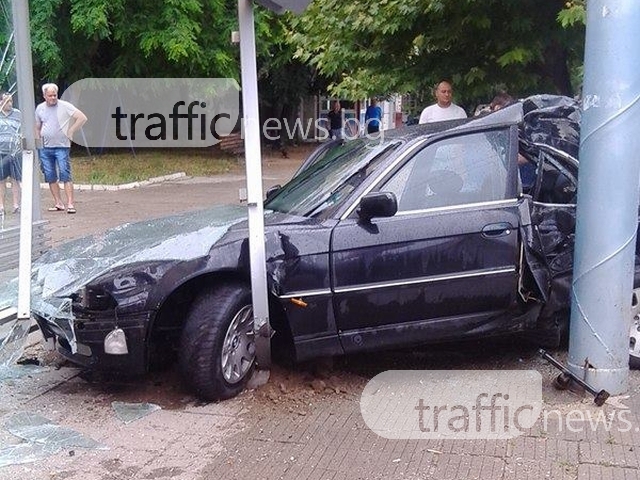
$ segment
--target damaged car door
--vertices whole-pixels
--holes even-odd
[[[397,213],[392,216],[368,219],[359,216],[356,203],[333,230],[331,254],[331,273],[334,292],[334,309],[343,348],[346,352],[413,343],[417,344],[499,330],[495,320],[501,317],[507,329],[510,317],[503,315],[517,304],[519,251],[519,202],[517,172],[517,130],[514,125],[477,131],[451,134],[419,143],[397,161],[367,194],[379,192],[393,194],[397,201]]]

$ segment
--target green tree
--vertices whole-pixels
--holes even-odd
[[[585,0],[571,0],[565,3],[565,8],[559,12],[558,19],[563,27],[570,27],[576,25],[586,25],[586,9]]]
[[[87,77],[238,77],[237,49],[230,43],[230,34],[237,23],[235,2],[222,0],[167,0],[160,2],[153,0],[39,0],[30,2],[32,45],[34,56],[34,67],[38,80],[50,79],[68,83]]]
[[[368,1],[314,0],[304,15],[294,20],[296,51],[298,58],[315,66],[327,76],[339,75],[339,80],[330,86],[332,92],[338,96],[363,97],[373,94],[397,92],[426,93],[439,79],[449,78],[454,81],[458,100],[469,103],[487,99],[497,88],[505,88],[517,95],[539,92],[572,94],[571,69],[582,62],[584,30],[580,22],[560,24],[557,16],[567,8],[564,0],[387,0]]]
[[[238,29],[237,14],[238,0],[32,0],[30,6],[32,45],[37,83],[54,80],[62,86],[86,77],[202,77],[213,78],[218,77],[240,79],[239,46],[231,43],[231,32]],[[265,116],[291,120],[302,97],[318,86],[318,78],[315,69],[293,58],[295,49],[287,39],[291,36],[290,15],[278,16],[258,6],[255,10],[256,38],[262,111]]]
[[[15,59],[15,55],[13,39],[13,27],[11,19],[11,5],[5,0],[0,3],[0,90],[4,91],[15,92],[16,84]]]
[[[326,92],[328,82],[315,68],[294,58],[295,47],[290,40],[292,35],[290,15],[277,16],[271,15],[262,17],[261,21],[258,25],[257,44],[261,46],[263,51],[258,56],[258,77],[261,111],[262,119],[274,118],[287,121],[289,125],[293,125],[302,97],[311,94],[321,94]]]

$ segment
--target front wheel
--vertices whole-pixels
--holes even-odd
[[[187,316],[186,323],[181,336],[179,355],[179,364],[182,375],[186,382],[200,398],[209,401],[231,398],[242,391],[248,380],[255,364],[254,324],[250,289],[242,284],[236,283],[217,287],[214,291],[203,293],[196,298]]]

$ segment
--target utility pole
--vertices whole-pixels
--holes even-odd
[[[604,389],[613,394],[626,392],[628,379],[629,339],[639,196],[640,162],[640,136],[636,130],[640,115],[640,59],[637,37],[640,26],[640,3],[636,0],[588,0],[587,15],[583,109],[581,132],[579,182],[574,269],[573,277],[569,353],[569,369],[597,389]]]
[[[246,162],[247,193],[251,282],[257,367],[262,370],[268,370],[271,365],[271,356],[270,343],[272,331],[269,321],[267,284],[266,277],[266,260],[264,230],[264,223],[260,128],[258,102],[257,75],[253,3],[249,0],[238,0],[238,14],[240,37],[241,76],[243,115],[243,128]],[[298,13],[305,9],[311,0],[259,0],[258,3],[280,14],[287,10]]]
[[[30,320],[30,290],[33,225],[33,221],[41,219],[40,206],[40,192],[38,178],[34,175],[35,145],[35,106],[33,82],[33,75],[29,21],[29,0],[12,0],[12,13],[15,36],[16,66],[18,94],[22,116],[22,134],[23,138],[22,169],[23,186],[21,203],[20,224],[20,239],[18,281],[18,319]]]

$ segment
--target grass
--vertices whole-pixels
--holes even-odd
[[[165,150],[148,150],[136,151],[135,155],[129,150],[88,156],[86,151],[72,151],[72,175],[75,183],[90,184],[106,184],[111,185],[127,183],[144,180],[154,177],[179,172],[184,172],[189,176],[210,176],[228,172],[238,167],[239,163],[235,157],[227,156],[208,149],[198,149],[188,150],[169,149]]]

